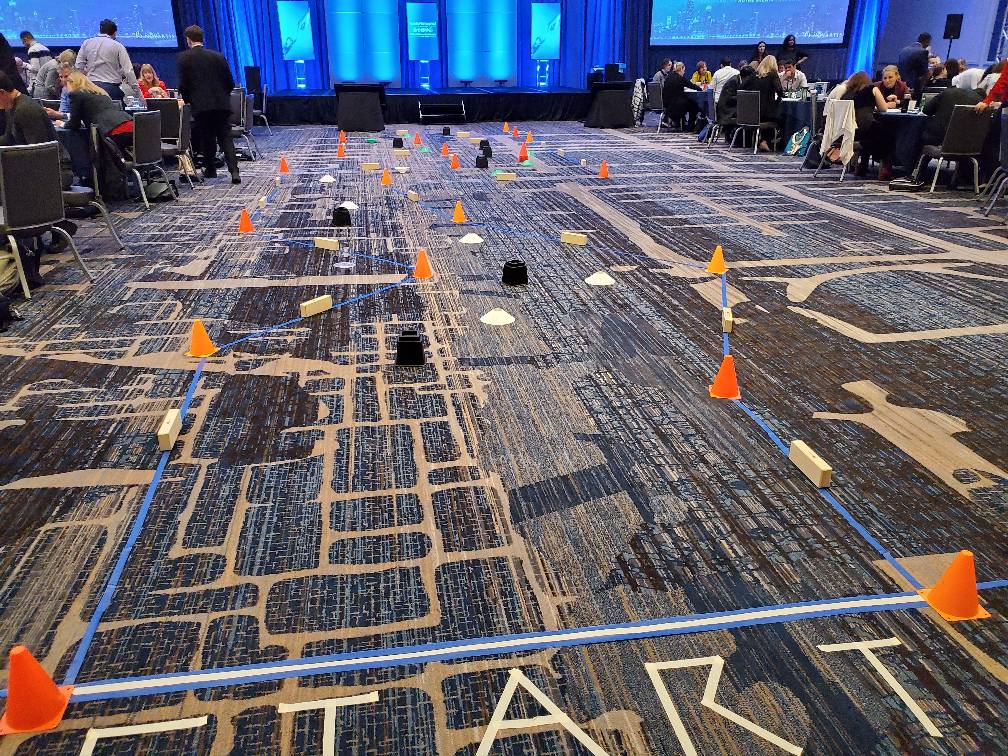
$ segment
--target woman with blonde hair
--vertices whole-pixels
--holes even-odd
[[[158,89],[164,92],[167,88],[164,81],[160,80],[151,64],[145,63],[140,67],[140,74],[138,78],[138,84],[144,99],[152,97],[151,90]]]
[[[80,71],[75,70],[68,75],[66,87],[70,94],[70,116],[66,123],[66,128],[73,130],[95,126],[101,137],[110,139],[122,150],[132,147],[133,135],[133,121],[131,116],[114,103],[106,92],[91,81]]]
[[[779,76],[777,60],[773,55],[767,55],[760,62],[754,78],[751,83],[754,89],[760,93],[760,122],[778,122],[778,105],[783,96],[783,87]],[[767,152],[772,151],[765,139],[761,139],[758,146],[760,151]]]

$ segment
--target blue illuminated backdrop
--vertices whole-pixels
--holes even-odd
[[[281,38],[281,46],[284,60],[290,61],[305,60],[314,60],[315,56],[310,13],[308,3],[304,0],[278,0],[277,5],[278,18]]]
[[[408,58],[412,61],[431,61],[438,60],[440,56],[439,51],[440,43],[438,17],[439,9],[437,3],[406,2],[407,18]]]
[[[334,83],[348,82],[367,83],[388,82],[397,87],[401,82],[398,0],[326,0],[326,27],[328,36],[330,72]]]
[[[548,3],[534,2],[531,5],[531,57],[535,60],[558,60],[560,56],[561,28],[561,4],[557,2]]]
[[[509,85],[517,83],[517,0],[447,0],[448,62],[449,85],[455,86],[469,80],[478,86],[494,86],[495,82],[502,81]]]

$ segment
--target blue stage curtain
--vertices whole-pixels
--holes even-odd
[[[888,13],[888,0],[857,0],[852,21],[846,70],[847,77],[860,70],[866,71],[870,76],[874,76],[873,67],[877,43],[881,35]]]
[[[262,80],[272,91],[295,88],[294,63],[283,60],[279,42],[280,34],[275,0],[177,0],[181,28],[194,23],[204,28],[206,46],[220,51],[229,61],[237,83],[244,80],[244,66],[257,65],[262,69]],[[307,89],[330,88],[324,13],[324,0],[307,0],[311,14],[315,59],[305,62]]]

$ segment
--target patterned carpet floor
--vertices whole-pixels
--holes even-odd
[[[373,142],[353,133],[340,159],[335,128],[286,128],[258,138],[266,159],[242,165],[243,184],[209,183],[148,211],[122,206],[114,215],[129,250],[122,254],[96,226],[77,235],[96,280],[88,285],[67,254],[57,258],[16,326],[0,337],[0,649],[24,643],[58,682],[78,686],[56,731],[0,738],[0,753],[351,754],[1005,753],[1008,749],[1008,455],[1004,361],[1008,353],[1008,226],[981,216],[967,193],[892,194],[879,183],[799,172],[795,159],[702,147],[685,135],[588,130],[575,123],[533,123],[532,164],[516,168],[519,144],[490,123],[468,127],[493,145],[491,167],[518,171],[513,183],[474,167],[476,148],[468,139],[421,130],[428,152],[392,153],[393,126]],[[919,598],[963,548],[973,550],[987,619],[949,624]],[[832,488],[820,491],[786,457],[793,439],[804,440],[834,467]],[[707,391],[727,347],[735,359],[742,401],[712,400]],[[396,339],[407,328],[422,332],[428,356],[424,367],[395,366]],[[161,455],[155,432],[168,409],[187,407],[178,444]],[[202,361],[185,356],[193,320],[200,317],[220,352]],[[528,264],[528,287],[502,287],[501,267],[516,258]],[[300,320],[299,302],[329,293],[334,309]],[[703,269],[718,244],[728,260],[724,284]],[[409,168],[384,188],[364,162]],[[350,229],[330,225],[335,206],[355,202]],[[433,278],[410,276],[419,247],[429,254]],[[512,325],[486,325],[479,318],[496,307],[515,317]],[[735,316],[729,344],[721,335],[722,296]],[[562,229],[587,233],[585,247],[559,243]],[[248,209],[256,232],[237,234],[240,210]],[[439,154],[443,142],[460,155],[460,170]],[[316,248],[314,237],[339,238],[339,250]],[[614,283],[595,287],[584,280],[603,271]],[[469,221],[450,221],[459,200]]]

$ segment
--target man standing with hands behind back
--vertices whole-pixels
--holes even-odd
[[[190,104],[195,122],[194,139],[204,163],[204,175],[209,178],[216,178],[216,145],[220,144],[233,184],[241,184],[235,150],[231,135],[230,114],[230,97],[234,84],[233,76],[225,58],[218,52],[206,49],[203,45],[203,31],[199,26],[193,25],[186,28],[185,35],[189,49],[180,53],[177,58],[179,92],[183,100]]]

